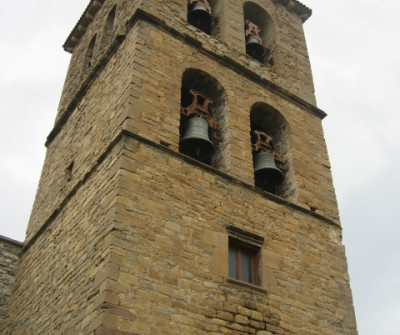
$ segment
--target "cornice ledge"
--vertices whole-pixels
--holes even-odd
[[[63,46],[64,50],[70,53],[72,53],[87,29],[87,28],[93,20],[96,15],[103,5],[106,0],[91,0],[87,7],[72,31],[65,42]]]
[[[295,13],[299,16],[303,23],[312,15],[312,10],[297,0],[273,0],[273,3],[277,4],[277,3],[282,5],[287,8],[287,10],[291,11]]]
[[[0,241],[9,243],[21,248],[23,247],[24,243],[10,238],[2,235],[0,235]]]

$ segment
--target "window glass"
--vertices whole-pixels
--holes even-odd
[[[251,284],[258,285],[258,258],[259,248],[249,244],[244,243],[233,238],[229,238],[229,277],[246,282]]]
[[[241,280],[246,281],[244,282],[252,283],[252,262],[253,254],[248,251],[242,250],[241,251],[241,271]]]
[[[236,278],[236,250],[232,247],[230,247],[229,250],[229,277],[234,278]]]

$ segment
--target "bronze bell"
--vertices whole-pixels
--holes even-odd
[[[249,20],[245,20],[245,24],[246,48],[246,53],[257,60],[263,62],[264,58],[265,50],[262,44],[262,38],[260,37],[261,29],[259,26]]]
[[[262,188],[266,190],[270,190],[282,183],[283,179],[283,174],[281,170],[276,166],[274,158],[270,152],[261,150],[255,154],[254,159],[254,164],[255,182],[256,186]]]
[[[209,126],[207,121],[203,117],[197,116],[193,116],[188,120],[188,124],[186,129],[185,134],[180,141],[180,151],[185,154],[201,161],[205,161],[209,159],[213,155],[215,151],[215,147],[214,143],[210,140],[209,135]]]
[[[209,10],[205,4],[205,3],[200,0],[199,0],[192,5],[192,7],[189,12],[188,17],[188,22],[192,25],[198,28],[208,34],[211,34],[211,30],[212,16]]]
[[[250,35],[246,37],[246,53],[257,60],[261,62],[263,62],[264,56],[264,48],[260,42],[258,37],[254,35]]]

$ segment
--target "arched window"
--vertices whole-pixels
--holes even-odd
[[[104,31],[103,35],[102,44],[103,47],[107,45],[110,41],[112,38],[114,30],[114,24],[116,13],[116,5],[114,5],[114,6],[107,17],[106,22],[104,27]]]
[[[275,34],[276,36],[275,27],[273,21],[269,14],[260,6],[252,2],[246,2],[244,5],[244,17],[246,45],[246,53],[264,64],[273,64],[272,52],[273,52],[275,41]]]
[[[222,11],[221,6],[221,1],[217,0],[188,0],[188,22],[192,25],[196,27],[206,33],[212,36],[219,36],[219,22]]]
[[[224,131],[226,124],[224,116],[226,111],[226,94],[221,84],[214,78],[208,74],[200,70],[194,69],[189,69],[184,72],[182,79],[181,99],[180,138],[180,152],[190,156],[214,167],[225,170],[224,148],[226,144],[224,137]]]
[[[91,67],[92,65],[93,59],[93,55],[96,42],[96,34],[95,34],[90,42],[86,52],[85,59],[85,66],[87,69]]]
[[[293,194],[294,188],[290,181],[291,172],[289,168],[288,142],[289,128],[286,120],[280,113],[270,106],[264,103],[257,103],[252,106],[250,113],[251,129],[251,137],[253,157],[255,181],[255,185],[267,191],[285,198],[290,198]]]

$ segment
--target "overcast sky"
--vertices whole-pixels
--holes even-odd
[[[400,213],[400,127],[400,114],[397,105],[400,92],[399,20],[400,4],[399,0],[303,0],[304,4],[313,9],[313,16],[304,24],[314,76],[318,106],[329,114],[323,122],[340,210],[358,326],[359,335],[400,335]],[[2,36],[0,43],[0,234],[23,241],[45,154],[44,141],[52,128],[70,56],[60,48],[88,3],[88,0],[23,0],[19,1],[2,1],[0,15],[0,29]]]

